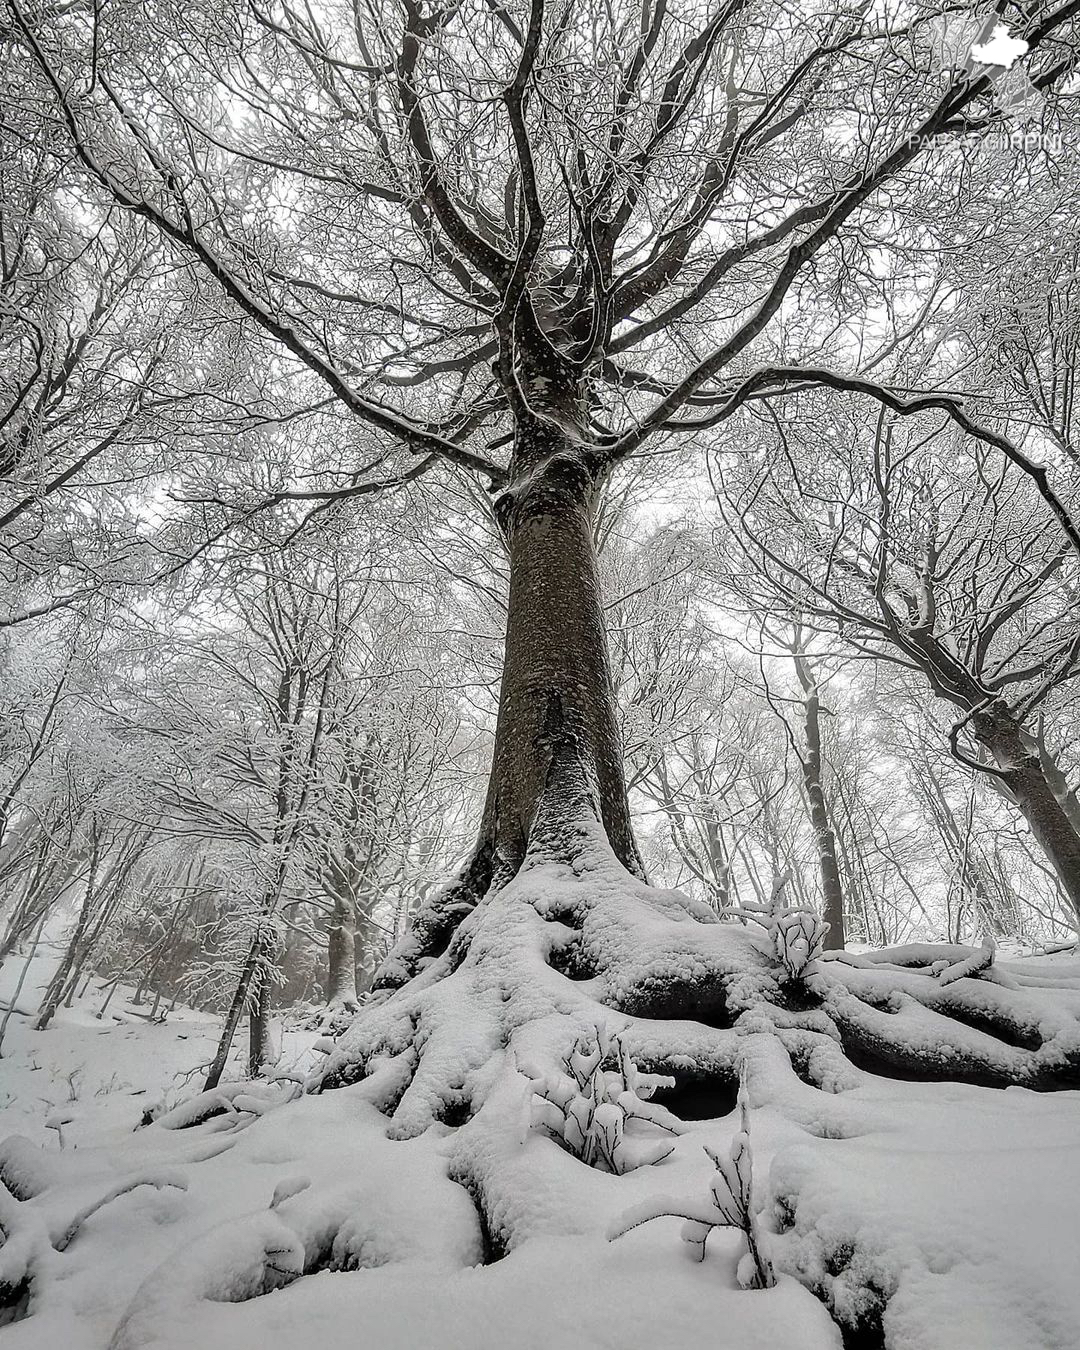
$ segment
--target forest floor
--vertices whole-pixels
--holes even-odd
[[[227,1114],[183,1130],[181,1112],[136,1129],[147,1107],[179,1105],[198,1091],[219,1027],[204,1015],[178,1008],[153,1025],[120,986],[99,1020],[105,986],[97,980],[41,1034],[29,1028],[50,964],[43,958],[28,976],[4,1039],[0,1078],[0,1171],[17,1194],[0,1191],[0,1294],[6,1288],[16,1316],[0,1333],[4,1350],[319,1350],[646,1350],[841,1350],[841,1331],[806,1285],[829,1286],[835,1303],[877,1298],[885,1313],[876,1330],[846,1345],[889,1350],[1076,1350],[1080,1320],[1080,1092],[1040,1093],[872,1078],[839,1099],[822,1093],[822,1114],[762,1105],[751,1120],[759,1201],[778,1268],[786,1272],[770,1291],[741,1290],[734,1278],[742,1237],[725,1229],[713,1232],[702,1264],[681,1240],[679,1219],[660,1219],[609,1243],[605,1234],[621,1214],[661,1193],[678,1200],[705,1194],[712,1171],[701,1144],[726,1152],[739,1115],[690,1121],[667,1161],[617,1177],[586,1169],[523,1121],[517,1175],[551,1217],[545,1229],[503,1255],[480,1226],[472,1197],[446,1175],[450,1125],[437,1124],[417,1139],[394,1141],[360,1085],[287,1101],[289,1085],[254,1090]],[[301,1076],[316,1062],[318,1031],[293,1028],[283,1033],[279,1072]],[[1073,994],[1080,983],[1080,957],[1014,958],[1008,968],[1049,970]],[[11,996],[20,961],[0,972],[0,1016]],[[19,1296],[19,1272],[35,1272],[29,1295]]]

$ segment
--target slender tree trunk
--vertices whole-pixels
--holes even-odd
[[[50,900],[47,889],[51,874],[57,868],[50,864],[51,840],[48,832],[43,830],[34,863],[22,894],[8,917],[4,936],[0,944],[0,962],[7,958],[19,943],[26,932],[30,931],[38,921],[46,915]],[[62,886],[53,886],[53,893],[58,893]]]
[[[821,873],[825,920],[829,926],[824,945],[829,950],[843,949],[845,945],[844,902],[837,856],[836,838],[830,819],[823,786],[820,723],[820,704],[816,682],[809,661],[801,652],[794,655],[796,672],[804,695],[804,730],[807,746],[806,754],[800,756],[808,807]]]
[[[725,847],[721,827],[708,807],[703,824],[713,882],[713,892],[716,908],[722,911],[731,904],[731,869],[729,857]]]
[[[356,905],[352,895],[335,886],[332,897],[333,911],[328,931],[328,960],[326,1001],[329,1006],[354,1009],[359,1006],[356,975],[356,948],[357,924]]]
[[[252,1078],[258,1078],[268,1057],[268,1042],[270,1007],[269,982],[264,962],[260,961],[252,974],[249,998],[249,1030],[248,1075]]]
[[[1033,834],[1058,876],[1080,924],[1080,834],[1074,829],[1067,812],[1048,779],[1037,749],[1033,748],[1017,723],[1002,705],[995,704],[971,717],[971,725],[974,738],[989,751]]]
[[[240,974],[223,1026],[214,1057],[210,1064],[204,1086],[204,1092],[217,1087],[225,1068],[235,1035],[248,1000],[251,985],[260,955],[260,943],[257,935],[251,945]]]
[[[77,920],[65,954],[48,987],[35,1023],[35,1030],[42,1031],[47,1028],[59,1005],[65,990],[68,979],[82,945],[84,933],[88,923],[97,891],[97,877],[100,860],[100,841],[95,835],[85,891]]]
[[[17,1009],[18,1000],[21,994],[31,965],[36,956],[45,924],[45,917],[44,913],[39,921],[37,929],[34,935],[9,1002],[4,1012],[3,1018],[0,1022],[0,1056],[2,1056],[2,1047],[8,1024],[12,1015]]]
[[[271,996],[270,980],[266,976],[268,963],[272,957],[276,940],[272,930],[273,921],[286,879],[289,857],[288,852],[283,852],[272,880],[261,902],[256,922],[256,930],[245,959],[225,1019],[214,1058],[209,1067],[203,1090],[209,1090],[217,1086],[224,1070],[238,1026],[246,1008],[249,1014],[249,1076],[257,1076],[263,1062]]]

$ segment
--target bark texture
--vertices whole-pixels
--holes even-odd
[[[514,452],[510,486],[494,501],[495,513],[510,559],[510,583],[502,683],[491,774],[477,843],[468,862],[453,882],[421,907],[408,934],[379,970],[372,988],[377,992],[401,987],[426,961],[445,952],[461,919],[490,891],[502,887],[518,873],[533,840],[538,810],[553,777],[571,762],[585,774],[605,835],[618,860],[635,878],[645,879],[631,825],[594,542],[595,506],[600,486],[572,434],[554,420],[537,421],[519,436]],[[547,822],[544,847],[557,856],[575,826],[570,812],[563,821],[563,839]]]
[[[644,875],[630,823],[593,537],[596,486],[570,446],[543,437],[529,458],[537,461],[495,505],[510,557],[510,589],[502,686],[491,781],[485,815],[492,842],[495,879],[512,876],[523,861],[536,811],[558,746],[569,744],[595,779],[603,826],[617,858],[636,876]]]
[[[807,750],[801,756],[805,794],[820,867],[825,920],[829,926],[824,948],[836,951],[845,947],[844,898],[838,862],[836,837],[831,822],[823,786],[820,717],[820,702],[817,684],[809,661],[799,652],[794,657],[796,671],[804,697],[804,730]]]
[[[1002,779],[1053,867],[1080,923],[1080,837],[1048,777],[1038,750],[1003,706],[995,704],[971,717],[972,732],[976,740],[990,752]]]

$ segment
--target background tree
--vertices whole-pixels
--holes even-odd
[[[812,415],[782,427],[786,454],[765,454],[743,463],[739,491],[726,513],[759,588],[760,603],[808,615],[865,654],[899,663],[922,674],[933,693],[962,711],[947,735],[958,759],[995,778],[1015,801],[1080,915],[1080,841],[1065,806],[1068,797],[1047,750],[1040,751],[1032,732],[1040,713],[1065,696],[1080,667],[1080,633],[1075,620],[1076,554],[1046,527],[1045,506],[1035,491],[1024,491],[984,449],[957,443],[953,435],[894,428],[883,413],[873,429],[838,425],[820,435]],[[971,737],[981,757],[972,759],[961,743]],[[808,442],[810,448],[799,456],[793,448]]]

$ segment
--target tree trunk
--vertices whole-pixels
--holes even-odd
[[[352,896],[335,888],[333,895],[333,912],[328,931],[328,959],[326,1001],[329,1006],[354,1009],[359,1006],[356,975],[356,944],[357,920],[355,903]]]
[[[820,703],[816,683],[810,664],[804,655],[796,653],[794,657],[796,671],[804,696],[804,730],[807,746],[806,755],[800,755],[809,813],[820,867],[824,908],[824,918],[829,927],[824,946],[830,950],[841,950],[845,947],[844,902],[838,863],[836,837],[830,820],[823,787],[820,724]]]
[[[631,827],[594,544],[594,512],[598,486],[570,439],[544,426],[515,449],[512,485],[497,498],[494,510],[510,556],[510,587],[501,689],[492,767],[478,840],[471,857],[455,881],[420,908],[411,929],[377,973],[374,991],[397,989],[417,972],[423,959],[444,953],[461,918],[493,887],[500,887],[513,877],[524,860],[540,802],[558,764],[569,757],[584,768],[606,836],[620,862],[637,878],[645,875]],[[567,842],[576,822],[569,817],[560,823]]]
[[[1040,730],[1040,734],[1034,738],[1038,753],[1040,763],[1047,781],[1067,818],[1076,832],[1080,835],[1080,800],[1046,744],[1044,736]]]
[[[97,894],[97,879],[100,860],[100,839],[95,835],[85,890],[75,927],[62,960],[51,980],[34,1024],[34,1029],[40,1031],[46,1030],[59,1005],[82,945],[83,938]]]
[[[973,735],[992,755],[1004,782],[1010,791],[1038,843],[1053,867],[1080,923],[1080,837],[1049,781],[1040,757],[1009,712],[1000,704],[995,704],[973,715],[971,721]]]
[[[495,507],[509,550],[510,586],[503,672],[493,763],[484,820],[492,848],[494,878],[498,881],[513,875],[523,861],[535,815],[559,746],[569,744],[594,780],[602,823],[615,855],[632,874],[644,876],[630,822],[593,536],[596,487],[571,448],[545,443],[540,464],[500,498]]]
[[[4,936],[0,943],[0,962],[4,961],[15,949],[26,933],[32,930],[37,922],[46,915],[51,902],[63,889],[63,878],[49,890],[49,884],[53,871],[58,870],[51,861],[52,841],[49,831],[43,830],[36,853],[36,857],[22,893],[7,919]]]
[[[16,1012],[19,998],[21,994],[31,965],[36,956],[46,921],[46,916],[42,915],[19,974],[16,984],[5,1010],[3,1018],[0,1022],[0,1057],[2,1057],[2,1047],[8,1024],[12,1015]]]
[[[248,1075],[252,1078],[259,1077],[268,1057],[270,1002],[270,984],[265,964],[261,962],[253,973],[249,998],[249,1032]]]
[[[269,929],[284,882],[286,862],[284,858],[279,864],[274,882],[262,901],[256,929],[242,967],[233,996],[226,1014],[215,1055],[209,1067],[203,1091],[217,1087],[224,1071],[236,1031],[245,1010],[249,1013],[249,1049],[248,1064],[250,1077],[258,1076],[264,1057],[271,992],[268,965],[273,955],[275,938]]]
[[[248,999],[251,985],[260,956],[260,941],[258,933],[251,945],[240,974],[233,996],[226,1014],[215,1055],[209,1066],[203,1090],[208,1091],[218,1086],[226,1065],[234,1037]]]

